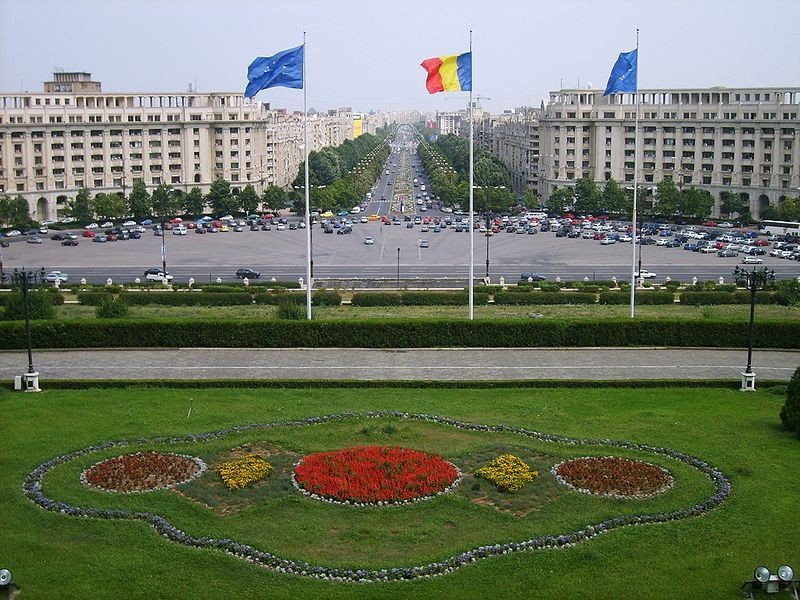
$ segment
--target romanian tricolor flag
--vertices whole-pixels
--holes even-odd
[[[421,65],[427,72],[426,87],[430,94],[445,91],[472,91],[472,75],[471,52],[462,54],[436,57],[424,60]]]

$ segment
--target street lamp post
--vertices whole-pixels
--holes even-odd
[[[486,211],[486,230],[485,234],[486,238],[486,269],[485,276],[487,284],[488,284],[490,280],[489,269],[490,264],[489,251],[490,225],[490,212]]]
[[[397,287],[399,290],[400,286],[400,249],[398,246],[397,251]]]
[[[756,292],[760,289],[764,289],[770,283],[774,282],[776,278],[774,270],[764,268],[749,270],[737,266],[734,271],[734,276],[737,284],[745,286],[750,292],[750,314],[748,340],[748,347],[747,364],[744,372],[742,372],[742,382],[741,391],[755,391],[755,374],[752,370],[752,353],[754,333],[754,316],[756,296]]]
[[[24,313],[27,343],[28,363],[28,369],[21,379],[24,380],[24,390],[34,392],[40,391],[38,380],[39,373],[34,370],[32,358],[32,344],[29,314],[29,292],[31,284],[35,284],[37,277],[37,272],[29,270],[27,271],[23,268],[20,272],[16,268],[11,277],[12,283],[19,286],[23,295]]]

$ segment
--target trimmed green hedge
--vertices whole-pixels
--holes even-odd
[[[381,306],[398,306],[402,305],[402,297],[400,293],[386,292],[356,292],[352,295],[351,302],[352,306],[366,307]]]
[[[469,304],[468,292],[439,292],[421,291],[419,292],[402,292],[401,297],[402,305],[407,306],[465,306]],[[484,305],[488,303],[488,294],[482,293],[474,292],[473,297],[473,301],[474,305]]]
[[[711,321],[691,321],[675,319],[618,319],[527,320],[513,319],[470,320],[462,319],[392,319],[299,321],[277,320],[222,320],[207,322],[191,319],[32,321],[33,346],[37,348],[170,347],[349,347],[360,348],[489,347],[587,347],[610,346],[745,347],[747,343],[748,323],[743,320]],[[758,321],[755,325],[755,348],[800,349],[800,322]],[[24,322],[0,322],[0,349],[21,349],[26,347]]]
[[[499,292],[494,295],[494,301],[496,305],[542,305],[565,304],[594,304],[596,301],[596,295],[592,293],[576,292],[530,292],[526,294],[511,292]]]
[[[673,304],[676,296],[671,292],[651,291],[641,292],[635,294],[635,305],[666,305]],[[626,292],[604,292],[599,295],[599,303],[605,305],[622,305],[630,303],[630,291]]]
[[[688,305],[711,305],[734,304],[750,304],[750,293],[746,291],[727,292],[723,291],[717,292],[693,292],[687,293],[682,293],[680,297],[681,304]],[[756,304],[787,304],[787,299],[784,294],[766,291],[756,291]]]
[[[63,305],[65,299],[63,295],[55,291],[51,288],[49,289],[43,288],[38,290],[33,288],[29,293],[34,294],[41,293],[46,294],[54,306]],[[17,291],[12,291],[10,292],[6,292],[0,293],[0,307],[7,306],[15,296],[17,296],[21,293]]]

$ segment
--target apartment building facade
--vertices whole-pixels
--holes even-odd
[[[749,204],[751,215],[757,219],[768,204],[776,205],[785,198],[800,195],[800,88],[770,88],[647,89],[639,91],[640,106],[639,141],[635,140],[636,98],[634,94],[620,94],[604,97],[601,90],[564,89],[550,93],[549,103],[542,109],[538,128],[540,145],[538,191],[545,200],[557,187],[574,185],[575,180],[588,176],[600,185],[612,178],[623,185],[632,186],[637,152],[639,169],[638,180],[643,186],[654,187],[663,179],[672,179],[679,187],[694,186],[708,190],[716,199],[715,212],[719,214],[721,192],[728,191],[739,193]]]
[[[503,114],[493,120],[490,133],[485,133],[485,142],[488,146],[488,150],[508,168],[511,175],[513,192],[520,196],[528,189],[539,190],[539,160],[540,152],[539,129],[539,111],[529,107],[523,107]]]
[[[57,219],[82,187],[97,192],[127,192],[136,181],[143,181],[150,189],[164,183],[186,190],[199,186],[205,193],[217,177],[231,182],[234,193],[250,183],[259,191],[271,184],[285,187],[291,184],[303,159],[303,114],[270,109],[268,104],[249,99],[238,93],[103,93],[88,73],[55,73],[46,93],[0,94],[0,194],[21,195],[28,201],[32,217],[37,220]],[[353,138],[353,116],[348,112],[332,111],[308,116],[309,150],[314,151]],[[58,91],[77,88],[80,92]]]

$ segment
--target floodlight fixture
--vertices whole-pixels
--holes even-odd
[[[769,581],[771,573],[767,567],[762,566],[758,566],[754,572],[754,579],[760,583],[766,583]]]
[[[781,565],[778,569],[777,574],[780,581],[785,582],[792,582],[794,578],[794,573],[792,568],[788,565]]]
[[[773,574],[766,566],[759,566],[755,568],[753,575],[753,580],[744,582],[742,589],[751,600],[755,598],[754,591],[760,590],[767,595],[778,593],[784,589],[788,594],[796,600],[800,600],[800,595],[798,595],[798,584],[800,580],[796,579],[792,567],[784,564],[778,567],[777,571]]]
[[[0,589],[4,589],[10,587],[13,582],[12,575],[9,569],[1,568],[0,571]]]

